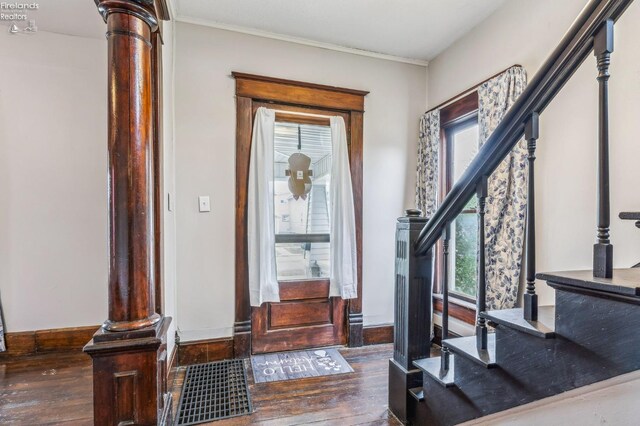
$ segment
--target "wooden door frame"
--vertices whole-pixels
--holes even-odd
[[[348,343],[351,348],[363,345],[362,294],[362,198],[363,176],[362,171],[364,98],[369,92],[234,72],[231,74],[236,80],[236,191],[235,292],[234,357],[248,357],[251,353],[251,308],[249,299],[247,233],[247,198],[251,140],[253,123],[254,103],[275,103],[290,110],[310,109],[314,108],[348,115],[347,137],[349,145],[350,165],[355,208],[358,276],[357,290],[358,298],[348,300],[347,313]]]

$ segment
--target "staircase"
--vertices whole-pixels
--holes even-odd
[[[422,218],[419,211],[407,211],[407,216],[398,220],[396,240],[396,285],[394,355],[389,368],[389,408],[403,423],[419,425],[453,425],[535,401],[640,369],[640,268],[613,269],[613,248],[610,239],[608,100],[608,83],[615,22],[633,0],[594,0],[589,3],[474,159],[465,173],[451,190],[432,217]],[[536,273],[534,161],[539,122],[544,110],[587,57],[592,54],[597,58],[597,80],[600,88],[598,158],[597,228],[592,270]],[[527,139],[529,150],[529,176],[525,262],[526,289],[522,308],[493,311],[486,310],[486,286],[484,270],[486,250],[483,231],[478,236],[479,261],[476,336],[448,338],[448,293],[446,284],[443,291],[442,356],[429,357],[434,257],[434,246],[440,240],[444,248],[445,266],[442,270],[446,282],[450,225],[473,196],[478,196],[480,230],[484,230],[484,211],[488,177],[523,136]],[[546,281],[555,291],[555,306],[539,306],[535,289],[535,279]],[[620,219],[634,220],[640,228],[640,213],[621,213]]]
[[[477,350],[474,336],[444,340],[443,344],[452,354],[448,371],[441,370],[441,357],[418,360],[413,363],[423,374],[423,386],[408,390],[415,400],[408,421],[413,424],[440,425],[452,425],[524,404],[636,370],[640,367],[640,269],[615,270],[612,279],[594,279],[590,271],[565,272],[537,275],[556,290],[556,305],[539,307],[538,321],[523,320],[523,309],[515,309],[485,312],[481,314],[495,329],[495,333],[489,335],[487,350]]]

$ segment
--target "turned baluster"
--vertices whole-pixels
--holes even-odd
[[[476,334],[476,342],[478,350],[487,350],[488,332],[486,325],[486,321],[480,314],[486,310],[486,278],[485,267],[486,263],[485,259],[486,255],[485,240],[485,220],[486,198],[488,194],[488,178],[484,175],[476,187],[478,200],[478,242],[479,246],[478,267],[477,315]]]
[[[597,235],[597,242],[594,246],[594,260],[593,273],[595,277],[606,278],[611,278],[613,273],[613,247],[610,241],[610,203],[609,160],[609,131],[608,108],[608,81],[610,77],[609,70],[611,53],[613,52],[613,20],[607,20],[594,38],[594,53],[597,59],[599,90],[599,123],[598,146],[598,207],[597,218],[598,222]]]
[[[538,317],[538,297],[535,291],[536,259],[535,252],[536,241],[535,240],[535,178],[534,169],[536,142],[539,137],[539,115],[534,112],[526,124],[525,131],[525,138],[528,142],[528,164],[529,168],[528,177],[528,191],[527,206],[526,229],[526,292],[524,296],[524,319],[532,321],[537,321]]]
[[[442,317],[442,339],[443,343],[449,337],[448,332],[449,289],[448,291],[449,279],[449,248],[451,225],[447,224],[444,229],[442,237],[443,239],[443,281],[442,294],[443,298]],[[450,350],[443,344],[441,354],[441,369],[443,372],[448,370],[450,365]]]

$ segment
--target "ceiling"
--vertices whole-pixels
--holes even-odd
[[[505,2],[505,0],[214,0],[175,0],[178,19],[249,32],[256,30],[273,35],[286,36],[304,41],[310,41],[420,61],[430,60],[487,17]]]
[[[178,20],[308,44],[334,49],[419,63],[426,63],[483,20],[503,4],[507,0],[169,0],[170,4],[175,7]],[[35,19],[39,30],[94,38],[103,38],[106,28],[92,0],[39,0],[39,11],[28,11],[30,19]]]

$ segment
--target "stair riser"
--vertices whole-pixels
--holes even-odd
[[[595,355],[605,359],[611,359],[615,357],[621,363],[636,369],[640,369],[640,305],[619,300],[594,296],[587,294],[570,292],[556,288],[556,333],[571,341],[584,347]]]

